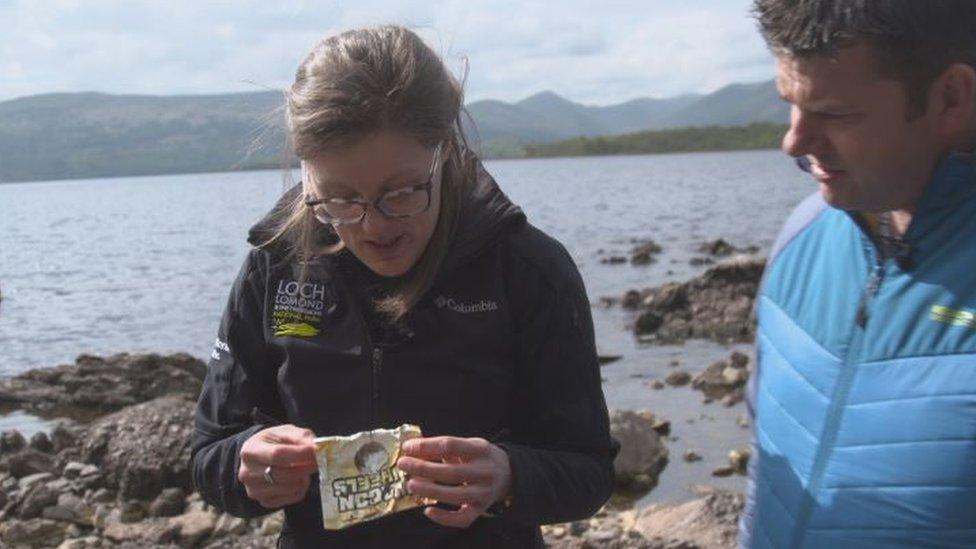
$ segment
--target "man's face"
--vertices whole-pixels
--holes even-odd
[[[782,97],[792,105],[790,127],[782,142],[783,151],[794,157],[806,157],[824,198],[832,206],[848,210],[871,212],[913,209],[929,180],[944,146],[937,135],[934,117],[930,114],[922,114],[909,121],[907,98],[902,83],[878,74],[871,46],[859,44],[841,50],[835,59],[824,56],[798,57],[780,56],[778,60],[777,86]]]

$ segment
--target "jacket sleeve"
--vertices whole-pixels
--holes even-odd
[[[192,480],[204,501],[234,516],[249,518],[273,512],[248,497],[243,486],[237,479],[241,447],[248,438],[265,427],[252,422],[252,411],[255,407],[265,414],[274,417],[283,417],[275,388],[277,366],[267,348],[263,329],[264,289],[266,278],[260,267],[263,252],[251,251],[234,284],[219,328],[202,390],[197,404],[191,453]]]
[[[513,303],[521,303],[515,311],[519,351],[512,442],[500,444],[508,453],[512,471],[511,505],[503,516],[517,522],[539,524],[577,520],[594,514],[610,496],[614,485],[613,464],[616,448],[610,437],[608,415],[602,389],[589,304],[582,281],[569,255],[555,242],[549,241],[559,249],[553,262],[539,270],[534,264],[518,267],[519,291],[509,293]],[[540,276],[528,276],[533,271]]]

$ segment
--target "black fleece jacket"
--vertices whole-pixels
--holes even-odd
[[[231,514],[249,518],[272,512],[248,497],[237,478],[242,442],[267,425],[255,422],[252,410],[312,430],[317,436],[340,435],[410,423],[421,426],[425,436],[482,437],[496,442],[508,452],[513,476],[511,507],[496,518],[480,518],[466,530],[437,526],[416,509],[338,531],[323,530],[317,476],[303,501],[287,507],[281,543],[286,547],[541,547],[539,524],[575,520],[592,515],[609,497],[613,483],[613,448],[597,362],[589,304],[581,278],[570,256],[560,244],[530,225],[481,167],[465,197],[452,243],[433,287],[399,324],[391,325],[370,312],[369,302],[383,282],[346,251],[317,262],[302,285],[296,268],[274,250],[252,248],[232,288],[197,407],[192,454],[193,482],[206,501]],[[266,219],[253,228],[249,241],[257,244],[267,232]],[[299,191],[297,186],[277,206]]]

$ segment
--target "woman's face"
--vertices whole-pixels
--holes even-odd
[[[435,167],[435,150],[426,147],[414,138],[393,130],[384,130],[328,149],[306,163],[305,192],[309,198],[328,199],[362,200],[369,203],[364,216],[359,222],[335,225],[336,231],[347,248],[370,269],[381,276],[394,277],[403,275],[416,264],[431,238],[439,216],[442,163],[439,158]],[[375,202],[381,197],[388,197],[383,203],[392,211],[396,211],[404,193],[396,193],[427,182],[430,178],[430,205],[426,210],[408,217],[391,217],[378,210]]]

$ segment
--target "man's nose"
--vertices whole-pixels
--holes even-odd
[[[791,110],[789,129],[783,137],[781,149],[788,155],[795,157],[818,153],[824,139],[818,124],[809,113],[805,113],[794,105]]]

